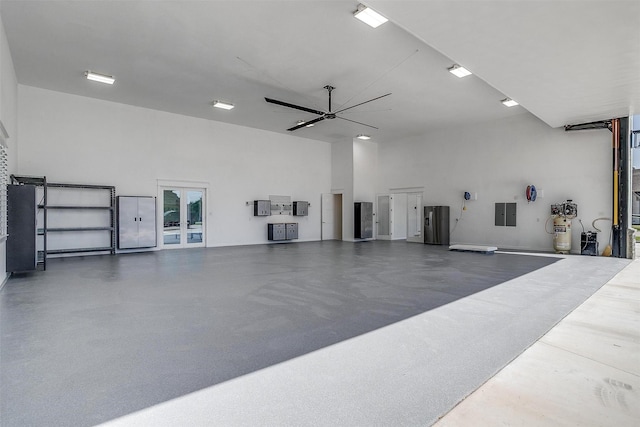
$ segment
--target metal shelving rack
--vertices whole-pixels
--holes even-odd
[[[43,222],[41,227],[36,230],[38,236],[42,237],[43,241],[42,248],[37,250],[37,269],[46,270],[47,255],[99,252],[108,252],[115,255],[116,249],[116,216],[115,211],[116,199],[114,186],[56,183],[47,182],[46,177],[24,176],[11,175],[12,184],[34,185],[43,189],[43,195],[36,208],[43,213]],[[83,210],[107,210],[109,214],[109,224],[104,226],[78,227],[63,227],[53,228],[48,226],[48,213],[52,210],[74,211]],[[49,205],[48,200],[48,191],[54,188],[87,189],[92,190],[109,191],[109,206],[87,206],[65,205]],[[110,234],[110,246],[83,247],[62,249],[49,249],[47,237],[49,233],[81,232],[84,231],[104,231]]]
[[[40,203],[38,203],[38,208],[43,210],[43,223],[44,231],[41,233],[36,233],[43,238],[43,251],[37,251],[36,267],[37,269],[46,270],[47,237],[47,226],[46,228],[47,220],[47,188],[48,186],[46,177],[30,176],[19,176],[11,174],[10,178],[12,184],[21,185],[32,185],[43,188],[43,197]]]
[[[50,249],[46,250],[46,255],[79,253],[98,252],[108,252],[115,255],[116,249],[115,200],[115,186],[75,184],[57,183],[48,183],[48,188],[67,188],[78,189],[105,190],[109,191],[110,197],[110,206],[86,206],[64,205],[48,205],[38,206],[45,209],[45,214],[47,210],[108,210],[109,214],[110,222],[108,226],[94,227],[74,227],[52,228],[47,227],[43,230],[38,230],[38,232],[46,236],[47,233],[88,231],[108,231],[110,234],[110,246],[61,249]]]

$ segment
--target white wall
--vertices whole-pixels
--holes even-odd
[[[376,192],[378,165],[378,144],[371,141],[365,141],[354,138],[352,143],[353,155],[353,202],[372,202],[374,207],[373,227],[374,239],[377,228],[375,225],[376,219]],[[352,202],[349,209],[354,210],[354,205]],[[353,238],[353,232],[350,236]]]
[[[185,181],[208,183],[207,216],[208,225],[207,246],[267,243],[267,222],[299,222],[299,241],[320,240],[320,195],[331,190],[331,145],[327,143],[227,124],[19,85],[18,90],[20,149],[18,173],[28,175],[43,175],[53,182],[114,185],[118,195],[158,195],[158,180]],[[310,201],[309,217],[276,216],[252,217],[253,209],[245,203],[257,199],[266,199],[270,195],[289,195],[294,200]]]
[[[349,140],[342,142],[337,142],[332,144],[332,193],[343,195],[342,202],[342,240],[349,241],[353,241],[354,231],[354,197],[353,193],[354,179],[353,154],[353,142]]]
[[[14,173],[16,165],[17,141],[17,80],[3,24],[0,16],[0,121],[4,127],[9,137],[5,142],[8,148],[8,167],[9,173]],[[5,272],[6,268],[6,240],[0,240],[0,288],[7,277]]]
[[[381,143],[379,147],[379,193],[388,192],[390,188],[425,187],[423,205],[451,205],[451,228],[458,217],[460,221],[450,240],[458,243],[494,245],[505,248],[552,251],[552,236],[545,233],[544,224],[549,215],[550,205],[572,198],[577,204],[579,216],[587,229],[591,229],[591,222],[597,217],[610,217],[612,196],[611,133],[606,130],[566,132],[562,129],[552,129],[532,115],[526,113],[504,121],[470,125],[433,131],[418,137],[396,142]],[[495,227],[494,222],[494,206],[495,202],[517,202],[517,227]],[[538,190],[544,190],[544,196],[533,203],[526,203],[525,190],[528,184],[534,184]],[[576,218],[573,225],[573,252],[579,253],[581,227]],[[599,227],[606,233],[599,233],[600,250],[604,249],[609,236],[610,222],[600,222]],[[468,201],[466,211],[461,211],[463,191],[478,192],[478,201]]]
[[[354,178],[353,182],[354,192],[354,201],[359,202],[370,202],[375,203],[376,195],[377,178],[378,168],[378,144],[374,142],[355,139],[353,141],[353,162]]]
[[[10,149],[9,170],[13,171],[15,167],[16,158],[15,154],[17,141],[17,81],[12,59],[3,24],[0,16],[0,118],[10,138],[6,141]]]

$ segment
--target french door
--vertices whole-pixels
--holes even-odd
[[[205,224],[205,189],[199,188],[178,188],[164,187],[161,192],[162,196],[161,198],[163,217],[163,233],[162,243],[164,248],[204,247],[206,242],[205,233],[206,229]]]
[[[392,216],[393,206],[392,208],[393,198],[389,195],[377,195],[377,216],[376,220],[377,228],[377,234],[376,238],[382,240],[391,240],[392,236]]]

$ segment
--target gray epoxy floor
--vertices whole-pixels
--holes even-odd
[[[61,259],[50,262],[46,272],[10,278],[0,294],[1,336],[1,425],[93,425],[254,372],[447,305],[448,327],[439,326],[429,340],[445,349],[465,329],[460,341],[474,339],[484,332],[473,324],[455,321],[456,306],[464,320],[470,312],[501,325],[508,321],[509,341],[483,348],[482,370],[467,361],[460,371],[469,371],[451,396],[454,405],[461,389],[467,393],[524,349],[606,282],[588,270],[570,273],[569,277],[545,280],[554,286],[537,286],[536,279],[520,290],[521,300],[515,302],[512,294],[499,292],[506,282],[559,261],[555,258],[508,254],[487,255],[453,252],[437,247],[409,243],[376,241],[359,243],[323,242],[167,251],[138,254]],[[602,276],[608,279],[626,264],[613,260],[605,264],[598,260]],[[488,301],[464,298],[497,287]],[[444,354],[444,360],[454,360],[456,356]],[[441,407],[452,407],[446,398]]]

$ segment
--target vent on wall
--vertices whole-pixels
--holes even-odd
[[[9,183],[8,170],[8,152],[5,140],[7,137],[6,131],[0,121],[0,239],[7,235],[7,184]]]

